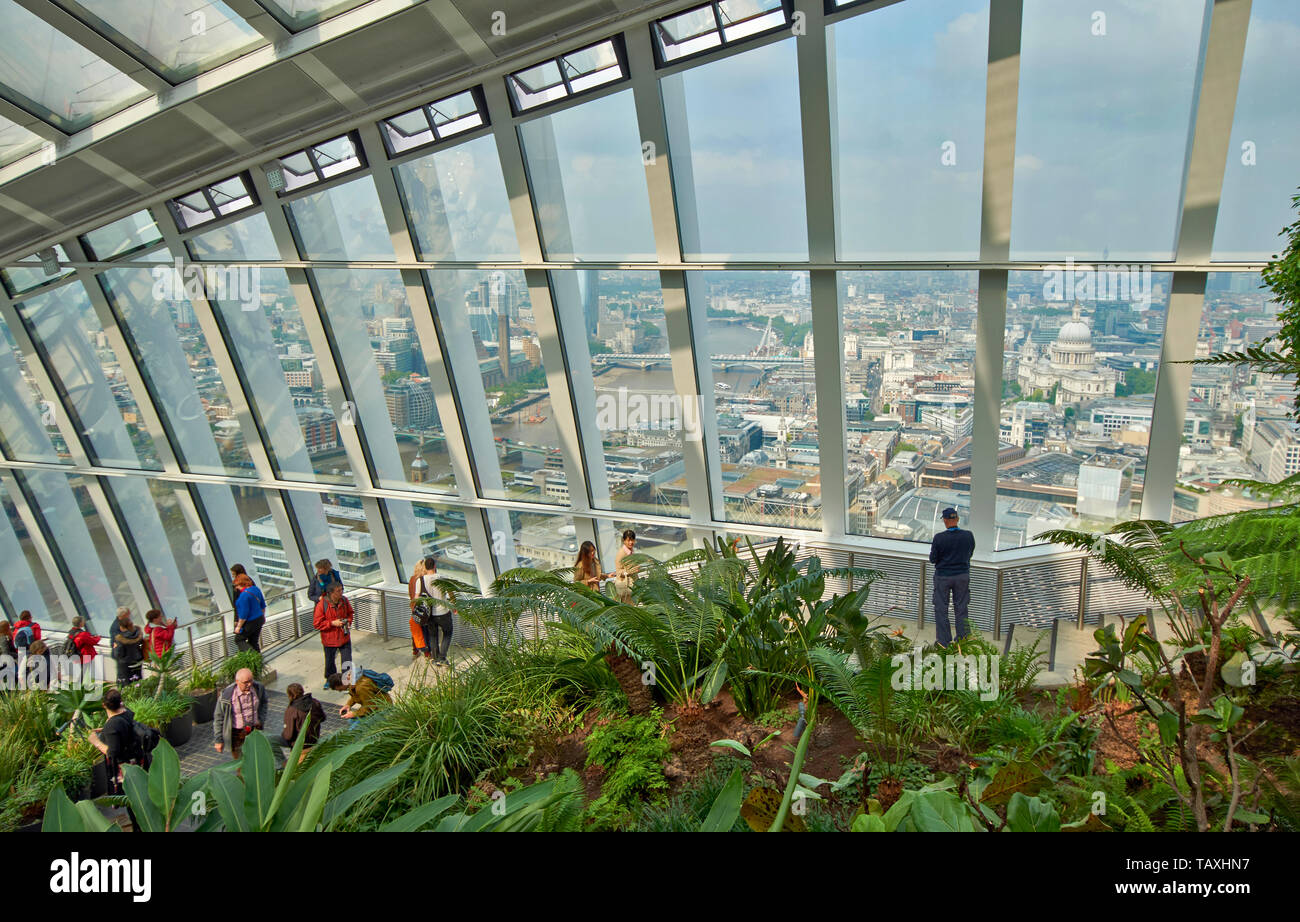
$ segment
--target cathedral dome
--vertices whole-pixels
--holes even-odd
[[[1086,323],[1076,318],[1067,322],[1061,327],[1057,339],[1057,343],[1068,344],[1091,344],[1091,332]]]

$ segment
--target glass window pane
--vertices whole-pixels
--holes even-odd
[[[1295,390],[1294,378],[1256,374],[1245,368],[1225,366],[1197,366],[1192,369],[1191,393],[1183,431],[1172,521],[1183,521],[1276,503],[1224,482],[1232,478],[1273,482],[1300,471],[1300,434],[1290,417]],[[1209,274],[1195,352],[1198,359],[1259,345],[1279,331],[1278,307],[1270,290],[1262,287],[1259,272]]]
[[[552,273],[552,288],[567,344],[584,344],[580,354],[568,353],[573,390],[589,388],[595,391],[596,419],[579,419],[579,425],[595,425],[601,434],[608,488],[608,509],[675,516],[688,515],[682,444],[686,408],[675,392],[669,358],[662,292],[658,273],[583,270]],[[602,496],[596,493],[597,507],[607,508]],[[592,379],[585,378],[585,368],[592,368]]]
[[[1028,0],[1024,3],[1010,249],[1012,259],[1111,258],[1166,260],[1173,257],[1197,82],[1204,15],[1209,5],[1168,0],[1118,2],[1099,11],[1093,0]]]
[[[0,95],[69,134],[75,132],[150,95],[143,87],[15,2],[0,4]]]
[[[319,270],[313,271],[321,305],[328,320],[356,408],[356,420],[368,444],[379,486],[401,489],[410,486],[435,492],[456,493],[456,487],[426,362],[416,331],[401,275],[395,270]],[[438,352],[437,343],[430,343],[431,352]]]
[[[90,258],[99,260],[107,260],[146,248],[161,240],[162,236],[148,211],[144,209],[116,222],[89,232],[82,237]]]
[[[839,287],[843,349],[843,386],[845,405],[848,533],[928,542],[938,529],[931,529],[930,506],[935,499],[930,474],[954,467],[964,490],[969,491],[970,445],[973,427],[975,332],[978,272],[842,272]]]
[[[30,495],[30,503],[43,517],[60,572],[76,574],[72,581],[95,625],[106,633],[119,605],[135,605],[119,560],[112,548],[102,521],[87,488],[88,477],[45,471],[30,471],[22,474],[22,482]]]
[[[596,100],[520,125],[519,129],[547,257],[559,260],[655,260],[655,251],[641,142],[631,90]]]
[[[387,500],[385,503],[393,525],[403,580],[409,578],[418,562],[428,555],[437,559],[438,576],[455,579],[475,586],[479,584],[474,555],[469,542],[465,515],[477,515],[473,510],[433,503]]]
[[[57,378],[96,463],[117,467],[161,469],[152,438],[144,428],[138,407],[118,358],[100,324],[87,294],[81,284],[69,284],[24,301],[17,307],[31,328],[33,341],[45,352],[53,375]]]
[[[0,270],[6,288],[11,296],[17,296],[50,282],[72,275],[76,270],[70,266],[63,265],[54,275],[47,275],[42,267],[11,267]],[[59,263],[66,263],[69,259],[61,244],[55,244],[54,248]],[[34,260],[38,257],[34,254],[27,261]]]
[[[692,273],[688,279],[688,295],[705,300],[708,319],[707,330],[695,332],[697,346],[711,358],[713,400],[720,444],[709,447],[709,462],[720,470],[725,520],[814,529],[821,528],[821,499],[814,367],[812,362],[811,299],[807,272],[729,272]]]
[[[151,478],[123,477],[110,480],[108,486],[143,563],[146,586],[158,600],[158,605],[167,617],[175,617],[182,626],[214,613],[229,600],[223,583],[215,594],[204,568],[206,544],[198,524],[185,516],[179,493],[185,488]]]
[[[184,468],[194,473],[251,476],[256,475],[227,391],[197,320],[194,303],[187,298],[186,279],[169,265],[153,269],[129,268],[107,270],[100,277],[104,290],[125,325],[138,364],[157,400],[157,405],[170,430]],[[241,304],[252,309],[260,307],[258,267],[232,267],[222,272],[219,282],[230,296],[242,298]],[[220,286],[209,284],[214,291]]]
[[[1156,379],[1172,275],[1133,267],[1133,271],[1102,282],[1102,274],[1076,271],[1073,286],[1055,270],[1011,272],[1009,280],[998,473],[997,549],[1040,543],[1035,534],[1059,526],[1101,531],[1120,521],[1136,518],[1140,510]],[[1092,293],[1078,300],[1061,298],[1061,289]]]
[[[573,517],[532,511],[523,512],[512,510],[508,512],[510,529],[509,553],[504,542],[492,541],[497,554],[497,565],[500,572],[516,567],[527,567],[544,570],[565,569],[571,575],[579,547]]]
[[[831,25],[831,61],[838,255],[845,259],[939,259],[972,260],[979,257],[988,36],[988,0],[913,0]]]
[[[256,309],[246,310],[240,301],[211,299],[225,325],[227,343],[232,343],[243,380],[245,393],[250,396],[273,464],[281,477],[294,480],[346,483],[353,482],[347,455],[339,439],[338,422],[329,405],[313,351],[284,270],[263,268],[260,276],[262,299]]]
[[[648,555],[662,562],[691,547],[686,528],[638,522],[615,521],[612,528],[601,529],[603,549],[601,560],[603,566],[608,559],[608,566],[612,569],[623,532],[629,529],[635,532],[636,538],[635,553]],[[607,540],[606,535],[612,536],[613,542]]]
[[[258,213],[227,225],[196,235],[188,241],[188,248],[192,259],[205,261],[240,260],[279,260],[280,256],[265,214]]]
[[[661,86],[670,142],[683,254],[691,260],[749,259],[806,259],[808,254],[801,136],[798,119],[791,115],[800,111],[795,40],[784,40],[662,78]]]
[[[667,62],[721,45],[722,38],[717,29],[717,20],[711,5],[664,19],[656,24],[654,32],[659,44],[662,59]]]
[[[31,610],[44,630],[49,631],[70,624],[71,613],[65,611],[42,563],[27,527],[18,512],[14,502],[25,503],[25,499],[20,493],[12,496],[4,484],[0,482],[0,505],[4,513],[0,518],[0,595],[3,601],[3,612],[0,616],[13,622],[19,611]]]
[[[66,444],[57,426],[57,419],[61,409],[55,400],[42,398],[30,371],[25,357],[17,347],[7,325],[0,319],[0,442],[6,457],[21,461],[70,462]]]
[[[287,28],[293,31],[299,31],[362,5],[367,0],[266,0],[262,4]]]
[[[393,261],[395,256],[376,190],[371,179],[366,177],[291,202],[288,209],[301,255],[306,259],[345,260],[374,260]]]
[[[519,260],[519,251],[507,194],[493,138],[485,136],[400,165],[395,171],[417,252],[421,259],[460,261],[493,260]]]
[[[1295,87],[1300,84],[1300,6],[1289,0],[1253,0],[1215,231],[1213,259],[1229,261],[1264,260],[1278,253],[1281,244],[1277,233],[1296,219],[1290,202],[1300,184],[1293,166],[1300,161],[1300,122],[1294,110]]]
[[[0,115],[0,165],[5,165],[43,148],[47,143],[38,135]]]
[[[173,83],[178,83],[233,59],[257,47],[267,44],[267,40],[223,3],[211,0],[196,3],[189,0],[75,0],[62,0],[71,11],[93,28],[140,59]]]
[[[568,503],[568,489],[546,371],[542,361],[539,335],[523,271],[434,271],[428,273],[436,310],[450,354],[473,352],[482,392],[461,381],[460,400],[465,413],[476,414],[477,395],[483,394],[497,448],[495,459],[477,458],[481,474],[485,464],[498,464],[503,488],[497,491],[494,478],[485,478],[479,483],[482,496],[561,504]],[[567,393],[557,399],[568,400]]]

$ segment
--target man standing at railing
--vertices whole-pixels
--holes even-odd
[[[974,534],[958,527],[958,514],[955,508],[947,507],[942,514],[946,529],[933,537],[929,559],[935,566],[933,599],[937,644],[946,648],[953,640],[948,614],[949,595],[951,594],[957,625],[957,639],[961,639],[968,635],[969,565],[975,546]]]
[[[350,631],[354,618],[354,613],[349,601],[344,597],[342,583],[333,583],[316,605],[313,618],[313,626],[319,630],[324,650],[326,689],[330,687],[328,683],[329,678],[336,673],[336,656],[339,667],[351,673],[352,653],[350,639]]]

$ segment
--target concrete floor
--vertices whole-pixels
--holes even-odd
[[[354,664],[359,667],[387,673],[395,680],[397,693],[414,684],[430,684],[435,682],[447,671],[434,668],[422,657],[412,657],[410,638],[393,636],[386,640],[380,635],[354,630],[352,634]],[[324,688],[324,654],[317,635],[310,634],[294,645],[268,650],[268,666],[275,671],[275,678],[267,684],[268,688],[283,691],[292,683],[298,682],[328,709],[332,703],[336,709],[347,701],[347,696]],[[475,657],[473,650],[455,646],[454,639],[449,657],[454,670]]]

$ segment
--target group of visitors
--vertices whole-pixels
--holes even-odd
[[[621,602],[628,605],[632,600],[631,590],[637,569],[635,565],[628,566],[625,559],[635,553],[636,535],[632,529],[627,529],[622,534],[619,547],[616,553],[614,571],[602,573],[595,544],[588,540],[581,544],[574,568],[574,581],[599,592],[602,581],[612,580],[615,596]]]

